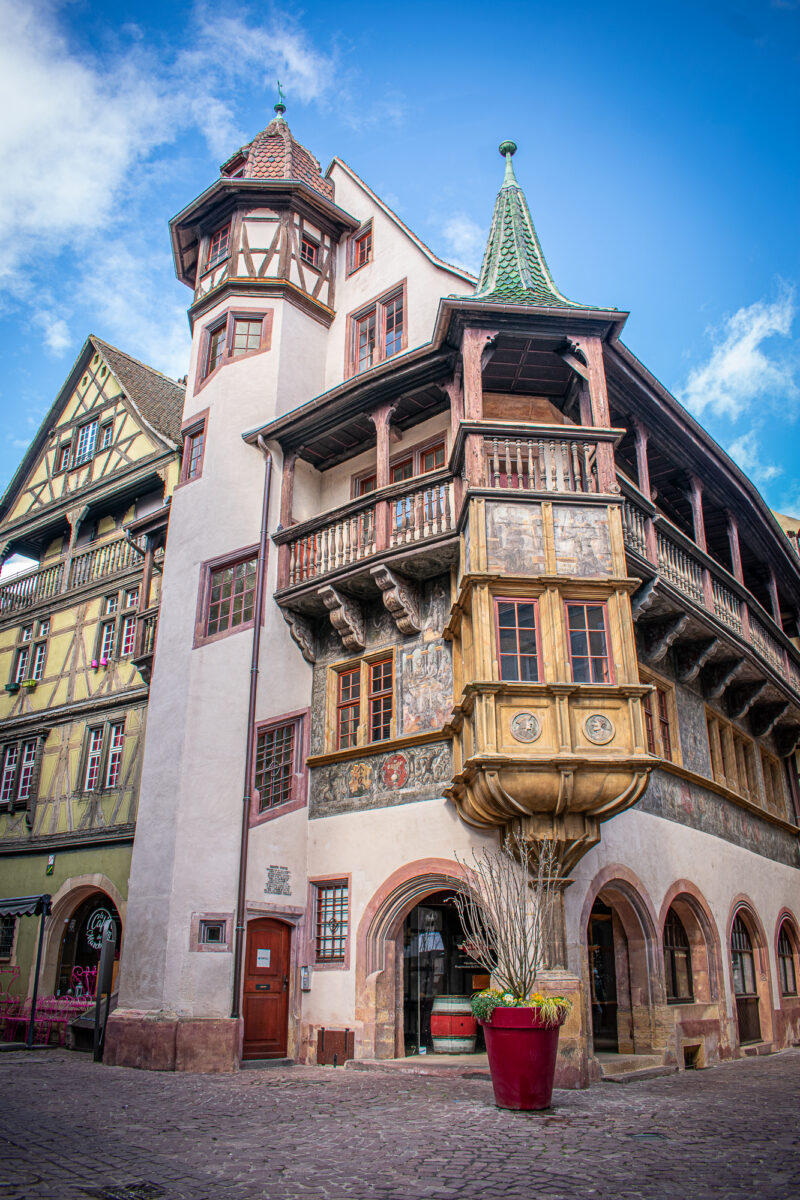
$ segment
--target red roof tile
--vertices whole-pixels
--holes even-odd
[[[286,121],[279,116],[247,146],[239,152],[245,159],[242,177],[279,180],[299,180],[332,201],[334,193],[333,183],[322,175],[319,162],[307,149],[294,139]],[[229,162],[233,162],[239,158],[236,154]]]

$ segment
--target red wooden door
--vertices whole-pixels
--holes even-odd
[[[248,922],[243,1001],[244,1030],[243,1059],[286,1057],[288,1028],[288,991],[291,931],[290,926],[278,920],[264,918]]]

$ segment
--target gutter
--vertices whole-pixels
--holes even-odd
[[[241,1016],[242,972],[246,924],[246,883],[252,770],[254,746],[254,721],[257,695],[260,645],[268,545],[268,519],[272,466],[272,458],[263,438],[259,435],[257,443],[265,458],[265,475],[256,577],[255,616],[253,631],[247,725],[245,771],[242,804],[242,817],[234,946],[232,1004],[231,1017],[237,1019]]]

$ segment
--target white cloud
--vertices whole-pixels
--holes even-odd
[[[786,400],[796,405],[800,397],[797,381],[797,353],[792,344],[776,344],[775,338],[789,338],[795,310],[793,292],[786,288],[773,304],[762,300],[738,310],[718,329],[709,331],[715,341],[708,362],[691,370],[685,388],[675,390],[678,397],[697,417],[708,411],[715,415],[735,420],[752,410],[755,404],[782,404],[785,416],[795,415],[786,410]]]
[[[753,429],[740,436],[727,446],[728,453],[753,482],[759,485],[767,484],[783,473],[783,468],[773,463],[765,462],[758,440],[756,431]]]
[[[33,324],[42,330],[45,344],[54,355],[60,357],[72,346],[72,336],[66,321],[63,317],[58,317],[51,308],[39,308],[33,313],[32,320]]]
[[[447,249],[446,257],[455,265],[477,274],[480,268],[487,237],[486,231],[463,212],[456,212],[449,217],[442,227],[442,231]]]

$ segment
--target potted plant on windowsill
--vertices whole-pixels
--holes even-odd
[[[9,693],[16,694],[20,690],[20,686],[18,682],[13,682],[5,684],[5,690]]]
[[[551,1103],[560,1028],[572,1008],[571,1001],[561,996],[547,996],[535,987],[537,976],[544,966],[547,941],[559,878],[559,865],[553,843],[545,840],[533,844],[517,834],[508,834],[500,847],[474,854],[472,863],[461,863],[466,872],[466,882],[455,898],[471,955],[489,972],[498,986],[476,993],[472,999],[472,1011],[483,1027],[496,1103],[501,1108],[528,1110],[547,1108]]]
[[[37,684],[37,680],[33,679],[27,679],[23,680],[21,686],[25,689],[30,691],[35,690]]]

